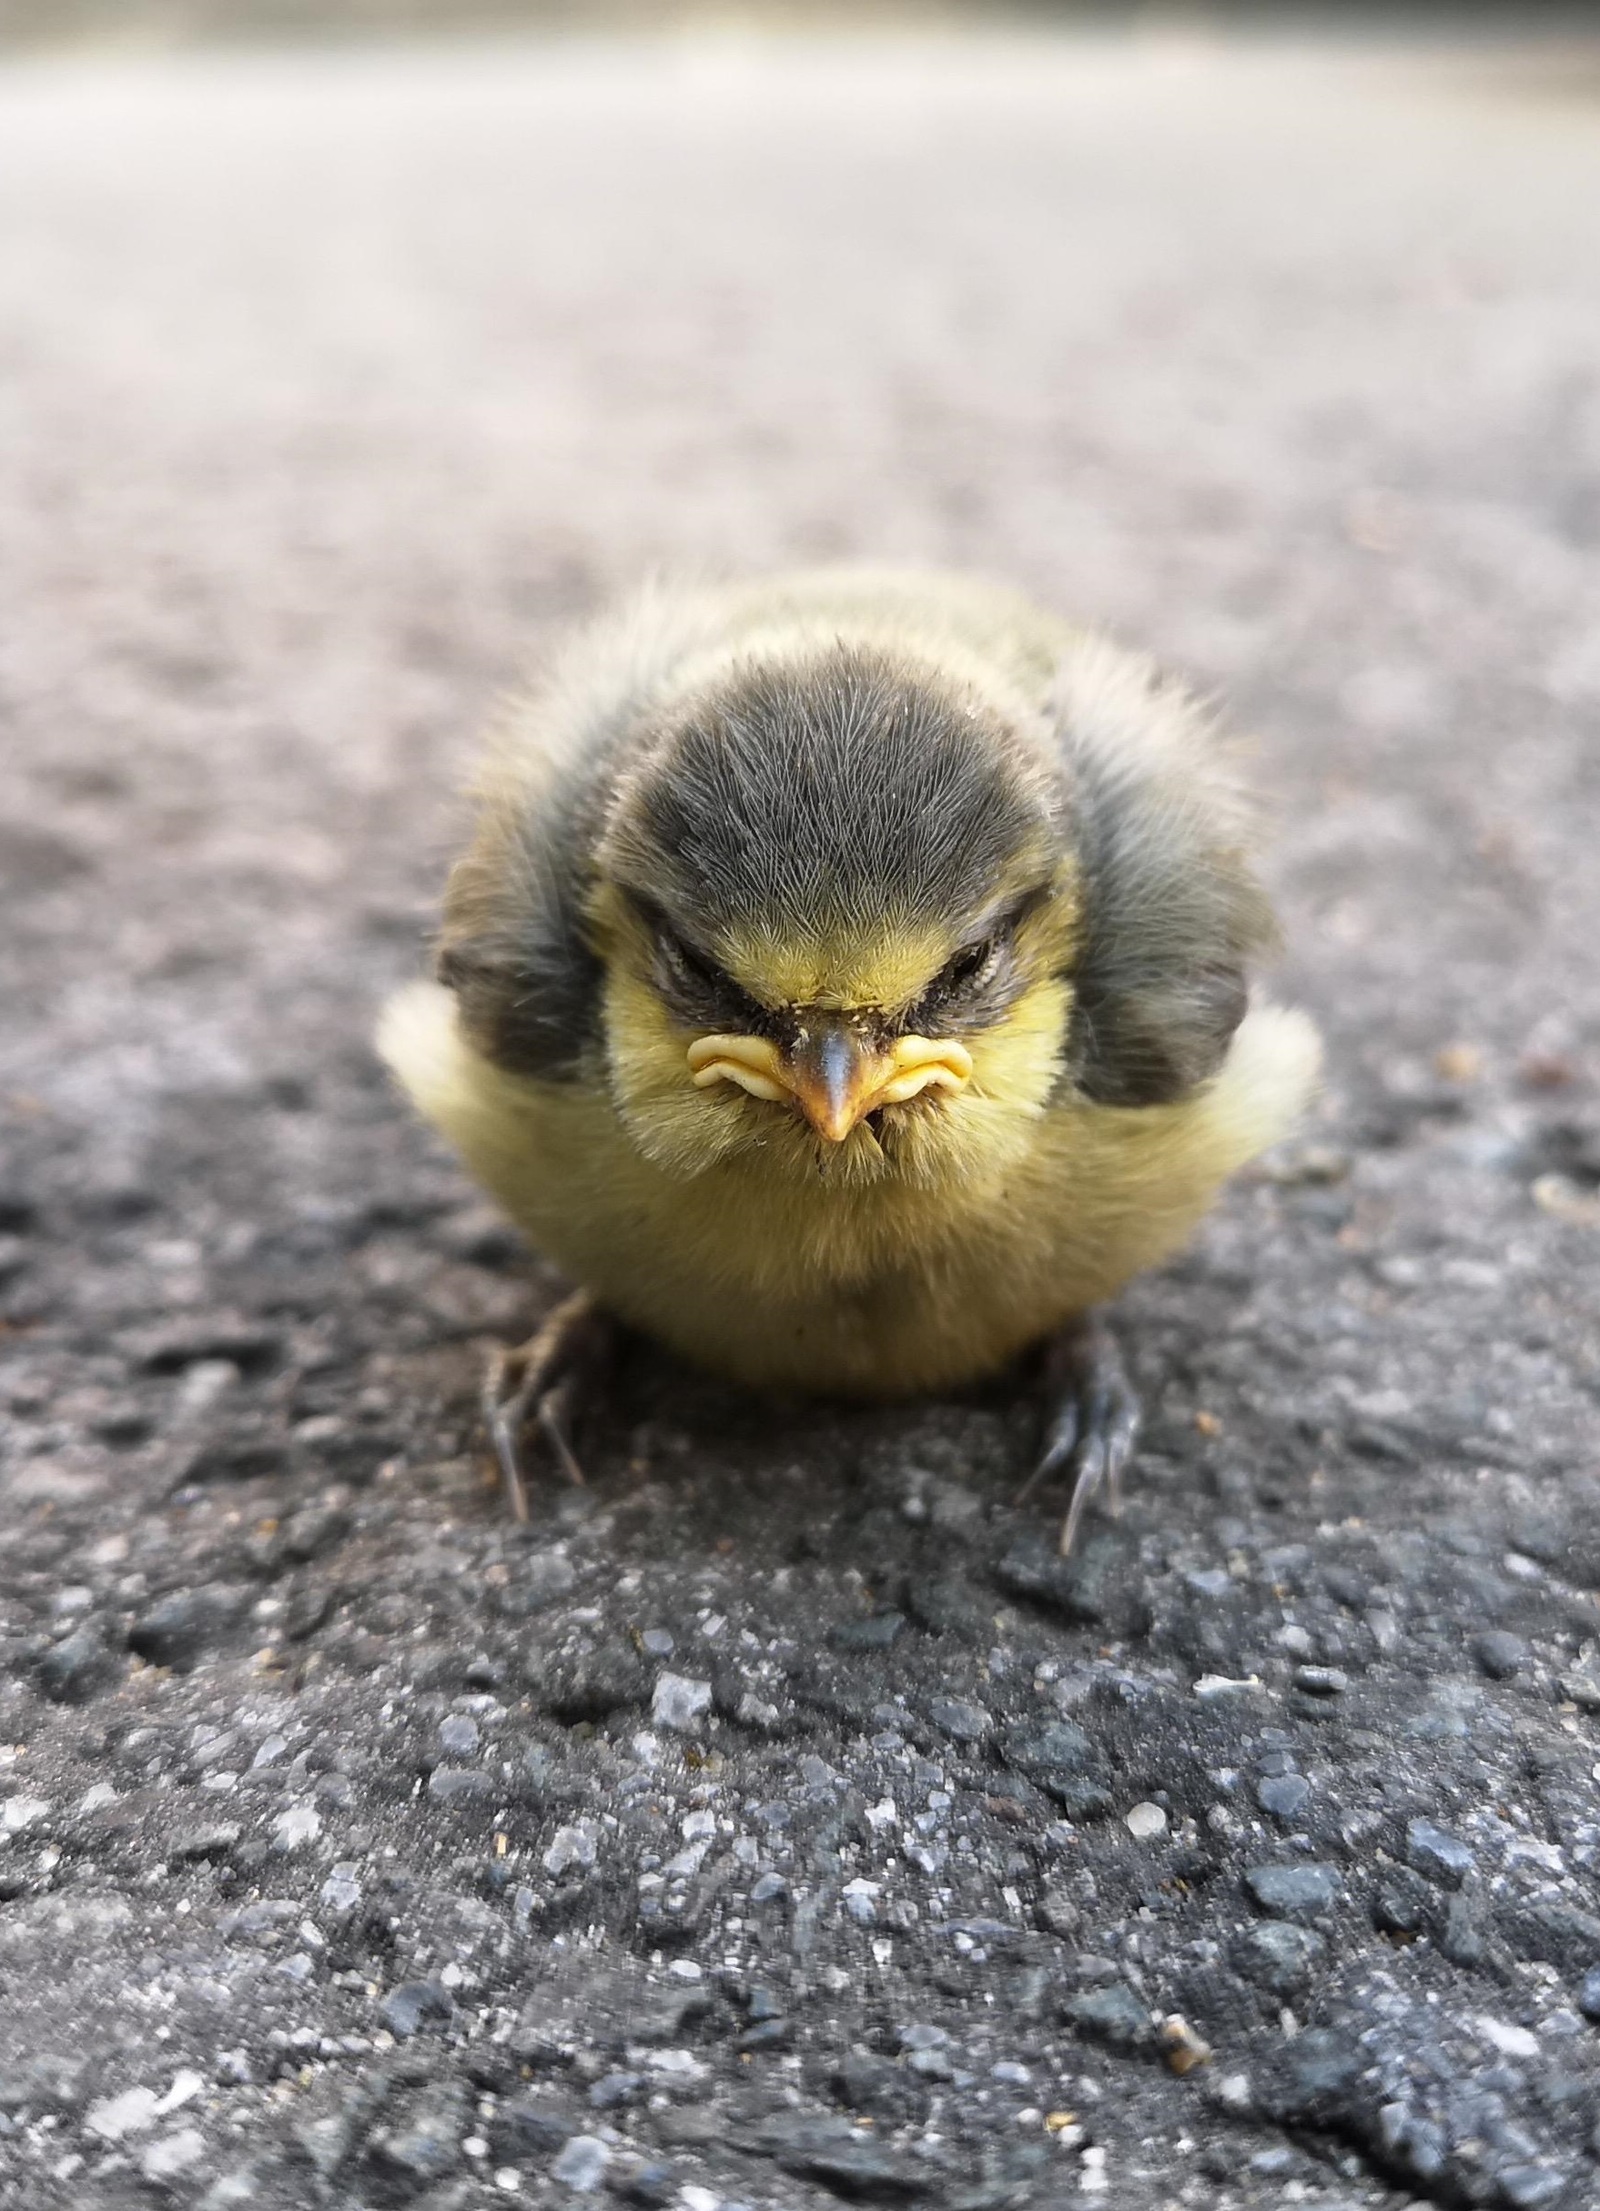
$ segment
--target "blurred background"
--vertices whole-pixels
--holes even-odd
[[[668,25],[727,28],[965,25],[999,21],[1077,24],[1127,20],[1256,23],[1278,19],[1315,30],[1343,17],[1401,33],[1430,17],[1462,24],[1495,25],[1512,36],[1537,17],[1564,18],[1580,33],[1594,13],[1570,0],[1410,0],[1398,9],[1382,0],[1325,0],[1321,9],[1283,4],[1285,0],[1196,0],[1196,4],[1152,4],[1152,0],[0,0],[0,28],[43,44],[86,35],[148,41],[237,34],[358,36],[402,32],[455,33],[489,28],[581,31],[603,27],[638,30]]]
[[[421,964],[463,766],[484,714],[562,625],[656,567],[730,569],[863,556],[995,573],[1185,668],[1250,736],[1279,821],[1273,875],[1288,912],[1293,988],[1334,1033],[1334,1069],[1390,1078],[1464,1039],[1483,1064],[1569,1056],[1593,1031],[1583,880],[1567,838],[1593,794],[1600,510],[1600,43],[1570,10],[1337,10],[581,4],[531,0],[0,0],[0,686],[0,835],[5,1095],[27,1101],[17,1136],[68,1160],[91,1129],[96,1176],[135,1180],[174,1099],[341,1069],[371,1099],[370,1016],[391,981]],[[316,1163],[303,1128],[283,1169],[298,1188]]]

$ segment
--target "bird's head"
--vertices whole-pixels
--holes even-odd
[[[770,1175],[848,1185],[996,1182],[1031,1143],[1039,1115],[1065,1092],[1093,1104],[1141,1108],[1180,1099],[1218,1068],[1245,1008],[1247,964],[1272,941],[1271,915],[1244,858],[1247,818],[1220,770],[1206,765],[1201,721],[1184,695],[1132,658],[1088,642],[1030,696],[952,643],[922,655],[848,637],[800,647],[788,636],[689,664],[587,742],[570,783],[549,779],[535,805],[512,756],[487,782],[477,838],[452,875],[440,965],[476,1048],[511,1074],[602,1084],[635,1145],[667,1172],[690,1177],[736,1157]]]
[[[862,646],[834,645],[804,656],[726,666],[662,711],[616,793],[600,844],[589,918],[605,967],[604,1026],[613,1093],[635,1141],[662,1165],[689,1173],[736,1154],[757,1155],[764,1171],[856,1184],[897,1177],[921,1183],[1004,1168],[1058,1082],[1071,1000],[1070,964],[1078,917],[1077,872],[1062,838],[1062,797],[1042,746],[1022,740],[1029,709],[984,682]]]

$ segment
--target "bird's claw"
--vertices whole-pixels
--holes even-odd
[[[1139,1403],[1112,1337],[1097,1324],[1081,1324],[1063,1333],[1052,1346],[1047,1372],[1048,1406],[1041,1456],[1015,1499],[1020,1505],[1040,1482],[1069,1467],[1074,1471],[1074,1486],[1061,1530],[1059,1547],[1062,1557],[1071,1553],[1084,1512],[1103,1490],[1109,1516],[1121,1513],[1123,1474],[1132,1457],[1141,1419]]]
[[[573,1447],[571,1430],[586,1359],[593,1357],[603,1324],[589,1293],[578,1291],[561,1301],[525,1345],[493,1354],[483,1387],[484,1417],[514,1520],[526,1524],[530,1517],[523,1465],[522,1433],[531,1415],[570,1484],[582,1486],[585,1478]]]

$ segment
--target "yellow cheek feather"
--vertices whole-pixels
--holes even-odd
[[[606,1049],[611,1091],[620,1120],[647,1159],[671,1175],[695,1178],[749,1142],[749,1115],[756,1103],[726,1085],[709,1094],[695,1087],[686,1062],[687,1035],[671,1019],[654,988],[620,964],[610,969],[605,986]]]

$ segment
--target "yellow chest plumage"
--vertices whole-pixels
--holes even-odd
[[[533,1082],[501,1071],[463,1040],[449,992],[421,983],[399,993],[386,1012],[379,1046],[413,1099],[544,1255],[617,1314],[698,1361],[750,1383],[888,1396],[948,1385],[991,1371],[1173,1250],[1189,1235],[1225,1177],[1277,1138],[1299,1113],[1315,1077],[1319,1051],[1311,1025],[1297,1014],[1259,1006],[1241,1024],[1218,1076],[1178,1105],[1119,1110],[1068,1099],[1042,1107],[1002,1157],[947,1181],[815,1179],[765,1171],[760,1151],[742,1150],[687,1176],[658,1165],[638,1147],[599,1084]]]

